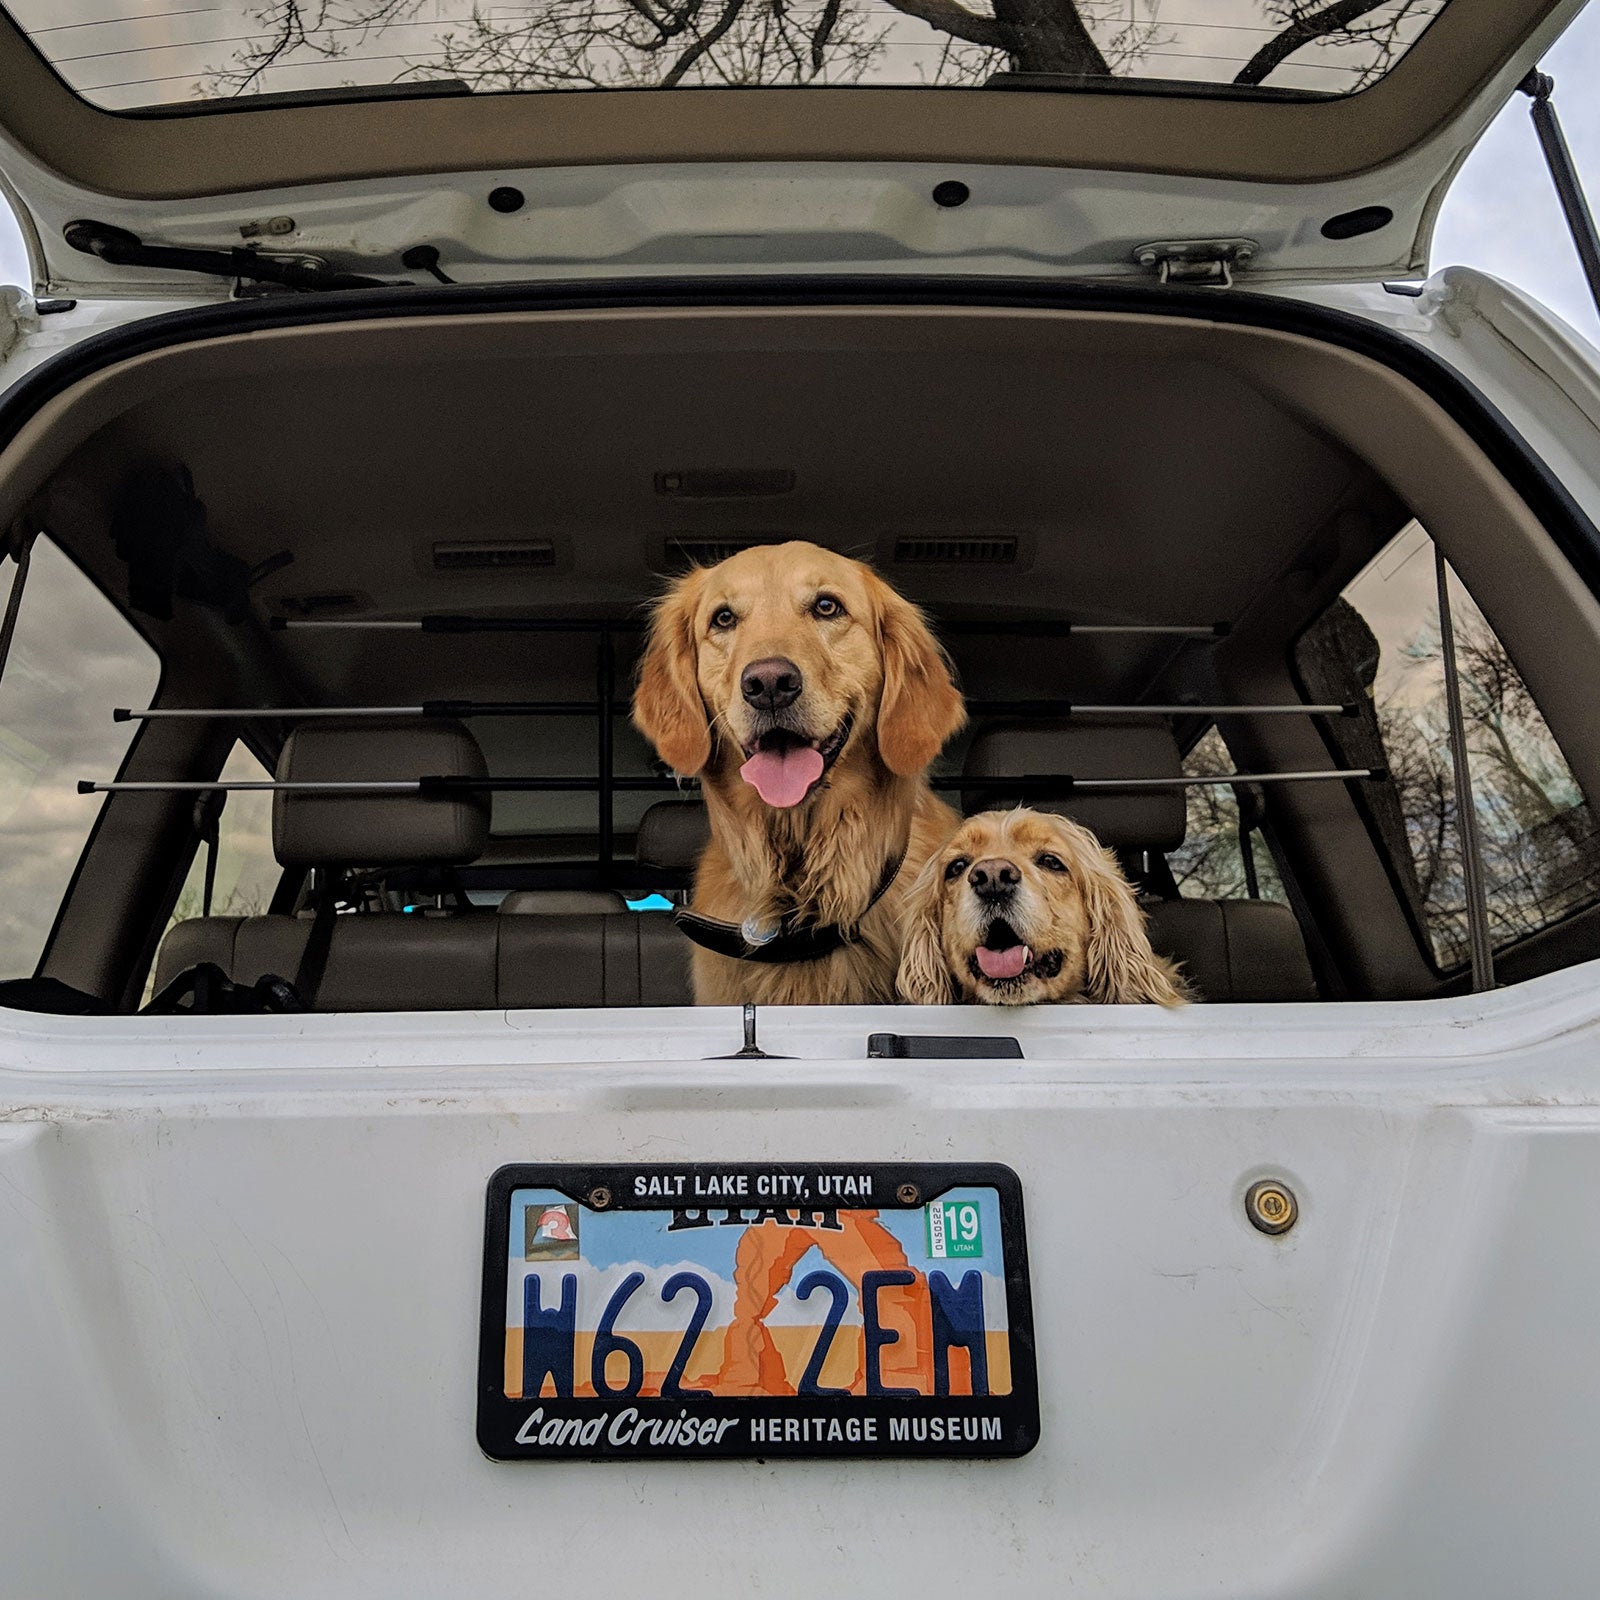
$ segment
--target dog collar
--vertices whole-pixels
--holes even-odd
[[[821,960],[856,940],[837,924],[816,925],[797,922],[790,916],[781,920],[775,933],[761,940],[750,937],[749,923],[737,924],[700,915],[684,907],[674,912],[674,924],[691,941],[712,952],[731,959],[761,964],[798,964]],[[863,919],[880,900],[898,876],[907,851],[903,849],[888,861],[862,914]]]

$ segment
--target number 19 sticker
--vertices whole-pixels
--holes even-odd
[[[930,1204],[926,1209],[929,1255],[932,1259],[974,1258],[983,1256],[979,1206],[974,1201],[946,1200]]]

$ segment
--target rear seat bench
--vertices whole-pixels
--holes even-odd
[[[344,913],[335,918],[315,1009],[328,1012],[687,1005],[692,1002],[688,945],[665,912],[632,912],[610,892],[508,894],[499,911]],[[458,866],[477,858],[488,842],[487,796],[438,797],[275,793],[273,849],[284,868]],[[1204,999],[1214,1001],[1308,1001],[1318,996],[1297,923],[1288,908],[1266,901],[1166,899],[1145,904],[1156,951],[1180,962]],[[1037,725],[986,729],[973,741],[966,766],[968,811],[1006,802],[992,780],[1007,773],[1068,772],[1080,777],[1175,775],[1181,763],[1170,731],[1152,726]],[[283,780],[413,777],[422,772],[481,776],[485,767],[477,744],[461,724],[441,721],[367,723],[332,720],[295,729],[284,747],[277,774]],[[304,914],[192,919],[171,928],[157,957],[156,989],[196,965],[212,962],[237,983],[250,984],[269,974],[295,979],[314,921]],[[1165,853],[1183,843],[1187,810],[1180,790],[1033,800],[1035,807],[1073,816],[1115,849]],[[649,808],[640,822],[635,853],[642,866],[688,878],[710,836],[704,806],[699,801],[666,801]]]
[[[315,1004],[319,1012],[680,1005],[691,1003],[687,945],[664,912],[631,913],[621,899],[585,898],[532,905],[520,898],[499,912],[362,912],[337,915]],[[465,864],[481,854],[488,840],[488,798],[278,793],[274,794],[273,839],[276,858],[286,868],[388,867]],[[470,776],[484,773],[482,753],[463,725],[439,721],[374,724],[334,719],[294,730],[276,769],[280,780],[413,777],[422,772]],[[179,923],[166,936],[157,958],[156,989],[198,964],[212,962],[237,983],[252,984],[268,973],[294,980],[314,923],[310,914],[199,918]],[[570,906],[622,906],[622,910],[572,910]]]

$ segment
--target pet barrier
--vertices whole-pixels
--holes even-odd
[[[518,633],[595,636],[595,696],[588,700],[527,701],[441,698],[402,706],[184,708],[117,708],[114,720],[204,719],[221,721],[412,717],[592,716],[597,730],[597,771],[593,777],[473,778],[425,775],[413,780],[355,780],[340,783],[263,780],[81,780],[79,793],[279,791],[444,795],[468,792],[594,792],[597,800],[597,881],[615,888],[614,797],[625,792],[684,792],[698,786],[671,776],[618,777],[615,771],[615,720],[630,708],[616,697],[614,637],[643,630],[644,620],[430,614],[410,619],[274,617],[268,624],[273,631],[471,634]],[[1473,988],[1482,990],[1495,983],[1487,901],[1463,723],[1445,564],[1437,557],[1437,581],[1448,720],[1466,884]],[[1389,774],[1381,766],[1280,772],[1133,778],[1079,778],[1070,774],[930,778],[934,788],[949,791],[975,788],[1020,800],[1035,796],[1310,782],[1384,780]],[[1043,718],[1152,718],[1297,715],[1317,718],[1360,715],[1356,704],[1087,704],[1057,700],[968,700],[974,717]],[[945,622],[944,635],[1067,639],[1077,636],[1131,636],[1212,641],[1228,636],[1229,624],[1088,623],[1057,619],[1023,619]],[[0,624],[0,666],[4,663],[26,574],[30,539],[14,550],[18,569]],[[1548,112],[1549,83],[1534,74],[1524,86],[1535,99],[1535,121]]]
[[[415,779],[288,781],[257,779],[79,781],[81,794],[279,792],[444,796],[478,792],[594,793],[597,804],[596,869],[582,881],[616,888],[614,796],[625,793],[693,794],[699,784],[669,775],[621,776],[615,772],[615,721],[631,708],[616,696],[615,637],[636,635],[647,625],[641,620],[430,615],[412,619],[274,618],[273,631],[317,633],[431,633],[457,635],[512,633],[594,637],[594,696],[575,700],[430,699],[403,705],[117,708],[114,720],[145,722],[192,719],[228,722],[352,718],[588,717],[598,733],[596,771],[591,775],[512,777],[419,776]],[[1035,773],[975,778],[938,774],[929,781],[945,792],[976,789],[1013,799],[1203,787],[1381,780],[1388,774],[1379,767],[1341,767],[1322,770],[1160,777],[1114,778]],[[1054,699],[972,699],[967,703],[972,716],[1029,719],[1118,719],[1245,716],[1351,717],[1360,713],[1356,704],[1085,703]],[[941,624],[944,636],[1068,639],[1077,636],[1142,636],[1183,641],[1218,640],[1229,632],[1226,624],[1087,623],[1027,618],[988,622],[958,621]]]

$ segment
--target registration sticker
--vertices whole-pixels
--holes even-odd
[[[539,1460],[812,1456],[1014,1456],[1033,1448],[1038,1432],[1037,1395],[1020,1184],[1010,1169],[994,1165],[838,1166],[797,1165],[515,1166],[497,1172],[489,1185],[480,1348],[479,1440],[491,1458]]]

